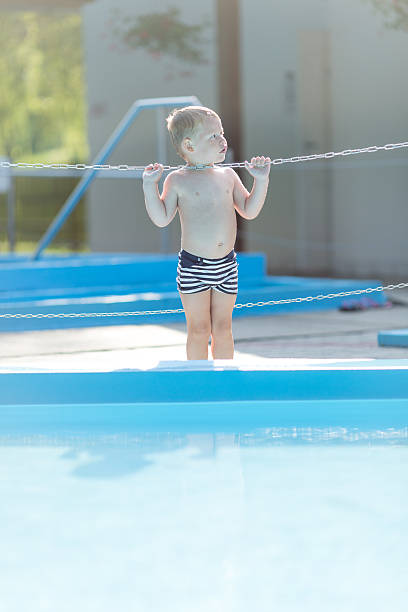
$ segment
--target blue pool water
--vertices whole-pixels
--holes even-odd
[[[0,609],[9,612],[82,612],[135,611],[146,612],[271,612],[381,611],[405,612],[408,595],[407,566],[408,532],[408,419],[381,423],[340,420],[333,424],[308,423],[306,412],[301,425],[272,417],[260,427],[237,423],[225,429],[217,425],[145,429],[135,422],[80,425],[80,421],[55,424],[0,421]]]

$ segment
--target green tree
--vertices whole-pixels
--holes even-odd
[[[377,10],[383,13],[386,17],[386,26],[395,29],[402,30],[408,32],[408,0],[370,0]]]
[[[51,157],[45,161],[81,161],[87,157],[87,145],[85,131],[85,109],[81,39],[81,21],[79,15],[69,14],[62,17],[28,12],[4,12],[0,13],[0,155],[6,155],[15,160],[27,161],[39,159],[43,152],[50,152]]]
[[[181,18],[181,12],[179,8],[170,7],[168,10],[135,16],[129,15],[124,16],[117,8],[113,14],[117,22],[114,28],[114,33],[128,49],[143,49],[157,59],[165,55],[182,61],[188,64],[206,64],[207,62],[201,47],[204,42],[203,35],[205,31],[211,24],[206,21],[193,25],[185,23]]]

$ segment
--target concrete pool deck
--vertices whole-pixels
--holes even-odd
[[[389,294],[388,298],[393,300],[392,306],[358,311],[344,312],[336,310],[269,315],[261,317],[242,317],[234,319],[233,324],[236,351],[233,364],[266,367],[272,359],[276,367],[278,361],[300,360],[306,365],[308,360],[325,360],[408,359],[408,348],[378,346],[378,333],[383,330],[401,329],[408,326],[408,290],[398,290]],[[0,337],[0,367],[1,371],[28,368],[61,371],[68,369],[87,371],[100,371],[137,368],[145,369],[164,362],[185,362],[185,346],[186,336],[184,323],[155,324],[152,316],[152,325],[133,325],[3,333]]]

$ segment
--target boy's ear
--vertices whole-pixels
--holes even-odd
[[[187,137],[183,139],[182,144],[182,148],[187,151],[189,152],[193,151],[193,147],[191,141],[192,140],[188,137]]]

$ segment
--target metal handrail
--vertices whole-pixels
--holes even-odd
[[[92,165],[97,165],[102,164],[106,161],[141,111],[145,109],[197,105],[202,105],[196,96],[186,96],[184,97],[172,97],[141,99],[136,101],[131,107],[119,123],[105,144],[93,160]],[[99,170],[93,169],[87,172],[70,195],[57,215],[50,225],[41,239],[32,257],[33,260],[37,260],[68,218],[89,186],[96,177]],[[159,148],[161,142],[159,138]]]

